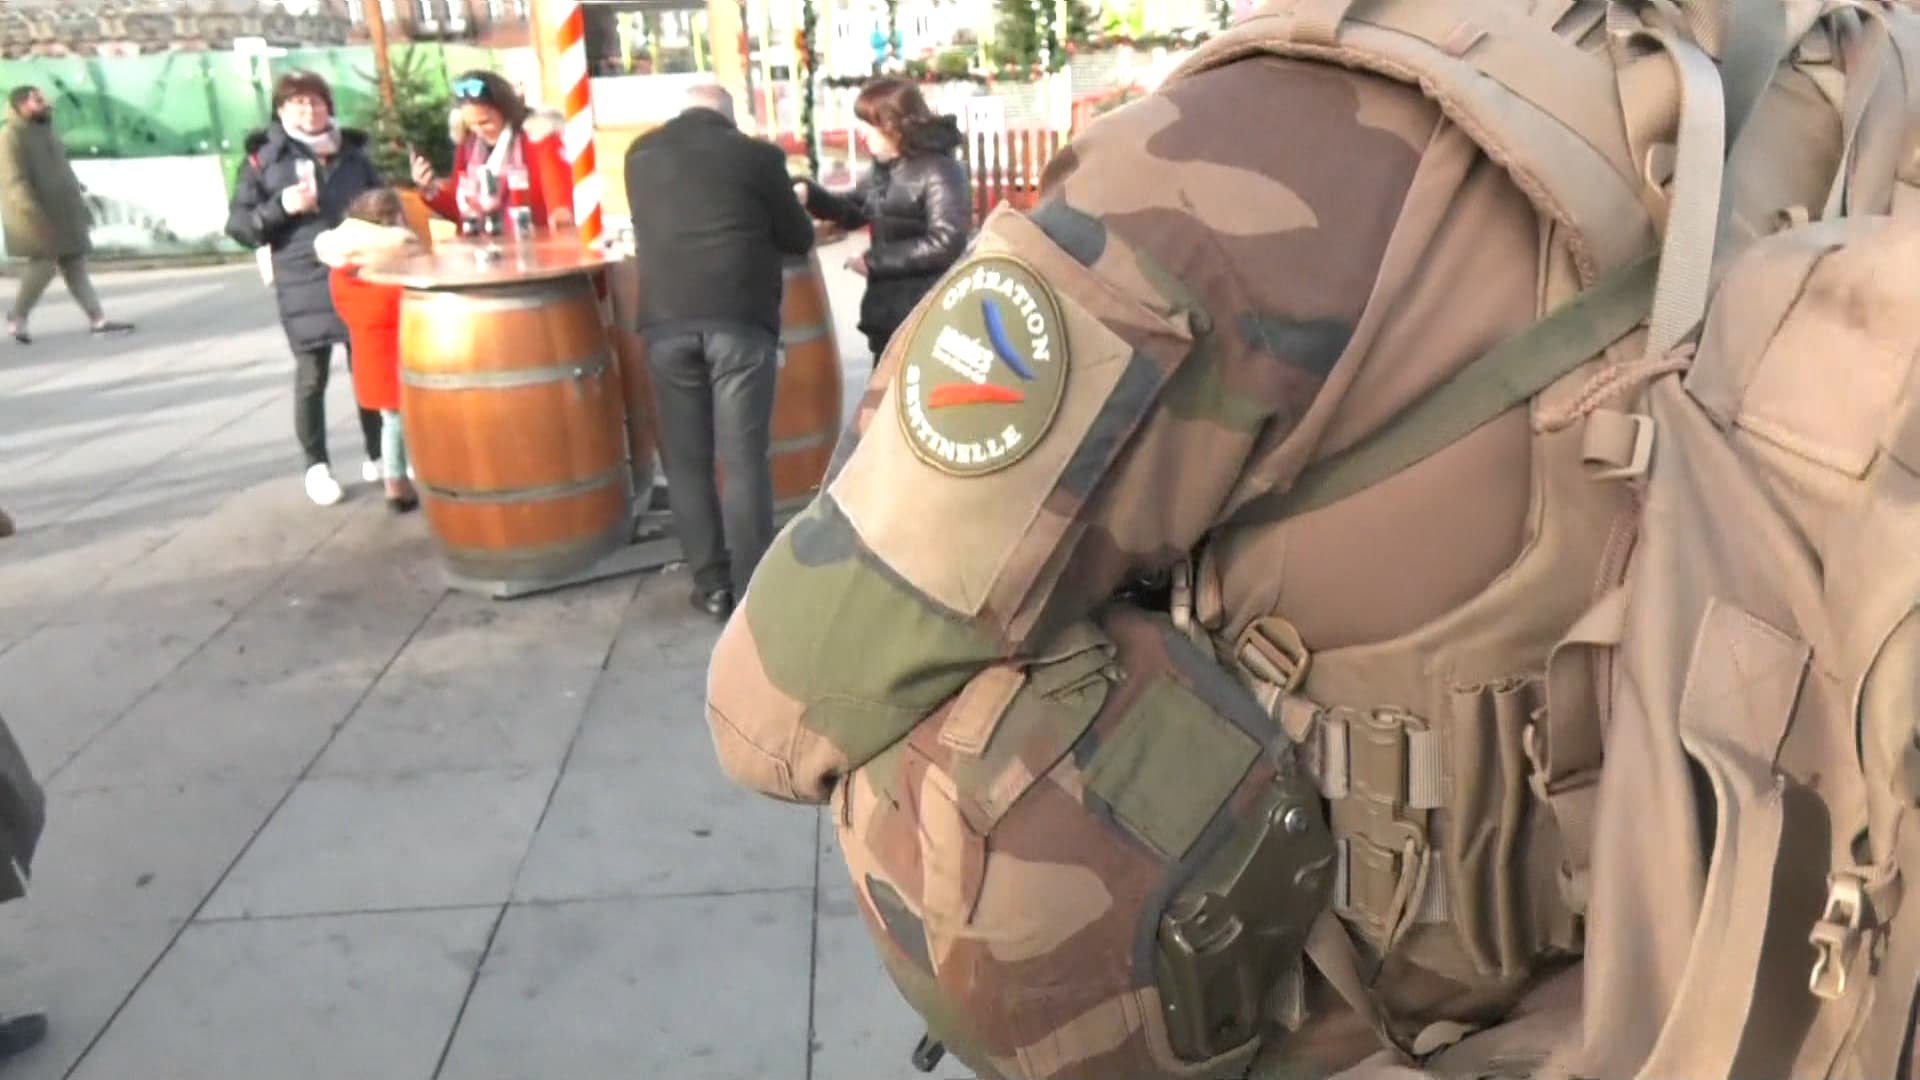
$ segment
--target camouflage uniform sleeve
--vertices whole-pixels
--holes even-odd
[[[1039,205],[1029,213],[997,210],[965,256],[927,295],[890,344],[821,497],[780,535],[715,649],[709,670],[708,719],[723,767],[736,781],[785,800],[825,801],[837,779],[888,747],[984,671],[1084,649],[1090,613],[1133,576],[1163,568],[1185,555],[1217,518],[1258,439],[1289,429],[1306,410],[1353,330],[1437,116],[1414,92],[1333,67],[1256,59],[1181,81],[1096,123],[1048,168]]]

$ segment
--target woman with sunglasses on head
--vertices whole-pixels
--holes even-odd
[[[563,154],[559,133],[536,135],[527,129],[528,108],[506,79],[492,72],[470,71],[457,78],[451,86],[467,135],[456,148],[452,178],[437,179],[429,162],[416,154],[411,161],[412,175],[428,205],[445,218],[457,221],[513,207],[527,206],[535,230],[572,228],[572,176]],[[502,228],[510,234],[514,227],[511,213],[502,213]]]

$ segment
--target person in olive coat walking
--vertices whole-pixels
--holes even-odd
[[[367,134],[335,123],[330,86],[317,74],[295,70],[278,79],[271,102],[276,117],[267,129],[247,136],[248,159],[241,164],[225,232],[244,247],[270,248],[272,281],[282,325],[295,358],[295,430],[306,462],[305,485],[308,496],[319,505],[337,504],[343,493],[332,473],[327,447],[324,403],[334,345],[345,347],[350,368],[352,362],[348,330],[335,310],[329,285],[329,270],[314,253],[314,238],[341,223],[348,205],[361,193],[384,186],[366,151]],[[381,419],[377,410],[358,410],[366,456],[362,477],[368,484],[381,481]]]
[[[91,214],[85,199],[85,191],[68,160],[64,146],[53,127],[54,107],[37,87],[25,84],[10,91],[7,121],[0,131],[0,222],[8,255],[29,260],[7,320],[10,334],[23,345],[31,341],[26,319],[57,272],[65,281],[71,295],[87,315],[94,334],[130,332],[130,324],[107,320],[88,274],[84,259],[91,251]]]
[[[812,180],[795,183],[795,192],[812,215],[853,230],[870,225],[870,247],[848,264],[869,279],[861,304],[858,328],[867,339],[875,365],[891,337],[929,288],[956,262],[968,243],[972,215],[970,187],[966,167],[955,153],[965,142],[953,117],[933,115],[914,81],[898,76],[881,76],[864,85],[853,106],[861,135],[876,163],[847,195],[833,193]]]

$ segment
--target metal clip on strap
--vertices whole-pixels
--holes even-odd
[[[1870,946],[1886,915],[1898,905],[1898,869],[1891,864],[1878,867],[1840,871],[1829,875],[1827,897],[1821,919],[1814,926],[1809,939],[1816,953],[1809,979],[1809,991],[1823,1000],[1835,1001],[1846,995],[1853,966],[1865,946]]]

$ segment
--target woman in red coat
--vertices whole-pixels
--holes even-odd
[[[316,237],[313,247],[318,260],[330,267],[329,284],[335,309],[349,330],[355,361],[352,372],[355,395],[361,408],[380,412],[382,423],[382,466],[389,509],[401,514],[417,507],[417,496],[408,477],[406,448],[402,424],[399,373],[401,287],[370,282],[360,276],[360,266],[420,248],[416,235],[406,226],[402,204],[394,190],[382,188],[363,193],[348,206],[343,224]]]
[[[572,228],[572,173],[564,157],[558,132],[535,138],[525,130],[528,110],[521,98],[501,76],[487,71],[470,71],[454,81],[452,89],[468,133],[455,150],[453,177],[438,179],[428,161],[416,154],[412,160],[412,175],[428,205],[441,216],[454,221],[509,206],[528,206],[535,230]],[[512,234],[512,214],[503,214],[503,228]]]

